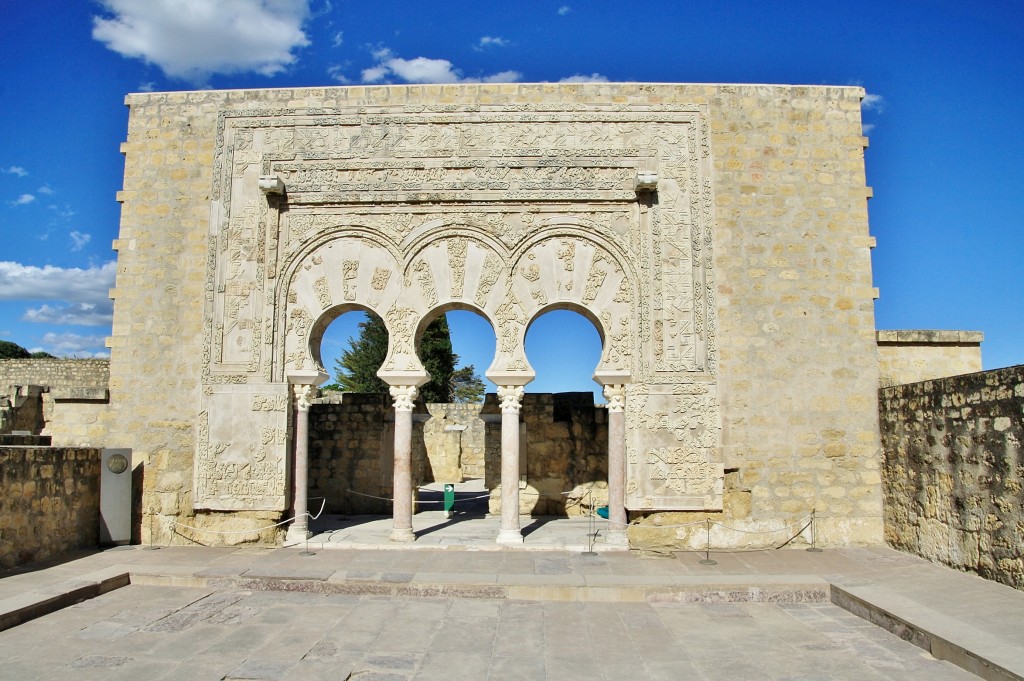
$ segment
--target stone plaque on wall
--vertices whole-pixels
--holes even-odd
[[[282,511],[287,508],[288,470],[287,462],[290,398],[287,384],[207,386],[204,391],[197,429],[197,447],[194,470],[194,508],[213,510],[255,510]]]

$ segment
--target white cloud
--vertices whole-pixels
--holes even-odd
[[[873,131],[876,126],[873,124],[868,123],[864,123],[862,126],[862,133],[866,135]]]
[[[378,48],[372,54],[381,61],[377,65],[363,70],[361,76],[364,83],[388,82],[389,77],[394,77],[404,82],[420,84],[477,83],[484,82],[516,82],[523,76],[520,72],[509,70],[477,78],[473,77],[467,78],[448,60],[423,57],[405,59],[397,57],[387,48]]]
[[[34,195],[25,193],[27,194],[22,194],[19,198],[12,202],[14,206],[15,205],[26,205],[31,203],[35,201],[36,197]]]
[[[159,67],[167,76],[202,84],[214,73],[228,74],[254,71],[268,77],[283,71],[297,59],[292,50],[311,44],[301,28],[309,16],[309,0],[98,0],[111,16],[93,18],[92,37],[123,56],[140,59]]]
[[[82,248],[90,242],[91,238],[91,234],[76,231],[72,231],[69,235],[73,243],[71,247],[71,251],[76,252],[82,250]]]
[[[361,73],[362,82],[367,83],[373,83],[378,82],[387,77],[389,70],[386,66],[378,65],[378,66],[365,69]]]
[[[103,307],[89,303],[75,303],[77,304],[52,306],[44,304],[38,308],[31,308],[26,310],[21,319],[26,322],[62,325],[99,326],[110,325],[112,321],[112,302]]]
[[[55,191],[51,187],[47,185],[43,185],[37,189],[37,193],[48,196],[55,194]]]
[[[140,92],[153,92],[156,86],[155,82],[149,81],[140,84],[137,89]]]
[[[8,174],[13,174],[19,177],[24,177],[30,173],[22,167],[18,166],[9,166],[11,167],[2,170],[3,173]]]
[[[350,82],[349,78],[343,73],[345,66],[341,65],[333,65],[327,68],[327,72],[330,77],[337,82],[342,84],[346,84]]]
[[[505,47],[511,44],[510,41],[501,37],[493,36],[483,36],[475,47],[479,51],[489,47]]]
[[[109,304],[108,292],[115,284],[116,263],[111,261],[101,266],[85,269],[48,266],[42,267],[31,266],[9,261],[0,261],[0,300],[24,300],[57,301],[72,303],[86,303],[101,307]]]
[[[589,75],[577,74],[562,79],[557,82],[564,83],[601,83],[608,82],[608,78],[601,74],[595,72]]]
[[[342,46],[343,42],[343,32],[339,31],[334,34],[332,41],[332,46],[335,48]]]
[[[104,336],[98,335],[83,335],[71,333],[51,333],[45,333],[42,339],[43,348],[52,354],[64,356],[73,356],[79,358],[102,358],[109,357],[109,352],[103,349],[105,340]]]
[[[862,110],[873,110],[879,112],[884,110],[885,103],[883,98],[881,95],[871,94],[866,94],[861,103]]]
[[[571,7],[567,5],[563,5],[558,8],[557,12],[559,16],[564,16],[571,12]]]

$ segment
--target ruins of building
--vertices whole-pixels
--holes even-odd
[[[92,431],[105,447],[130,447],[144,472],[141,530],[147,541],[178,541],[175,522],[202,530],[238,532],[243,541],[276,541],[277,530],[260,529],[306,509],[309,414],[314,386],[324,380],[319,341],[330,322],[349,310],[371,310],[386,320],[390,350],[381,372],[393,395],[393,540],[412,540],[412,411],[426,374],[415,352],[418,335],[438,314],[469,309],[489,320],[498,348],[486,375],[500,387],[501,543],[519,543],[520,406],[534,374],[523,348],[526,331],[536,317],[556,307],[580,312],[598,328],[604,348],[594,375],[607,396],[607,481],[613,541],[625,542],[628,519],[680,511],[718,519],[736,529],[736,545],[768,545],[814,511],[816,540],[825,546],[883,541],[877,389],[879,383],[864,162],[859,87],[602,83],[393,86],[130,94],[121,218],[110,365],[110,400]],[[302,517],[289,530],[295,538],[306,534]]]

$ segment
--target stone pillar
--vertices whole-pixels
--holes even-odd
[[[308,498],[308,413],[314,389],[313,382],[301,382],[303,377],[288,377],[293,383],[293,392],[295,400],[295,451],[293,475],[293,500],[294,520],[287,531],[286,542],[303,541],[309,537]]]
[[[496,541],[500,544],[523,544],[519,518],[520,423],[520,411],[524,390],[523,386],[511,386],[499,386],[497,393],[501,403],[502,418],[501,445],[501,528]]]
[[[416,540],[412,528],[412,426],[412,414],[418,391],[416,386],[408,385],[390,386],[390,393],[394,400],[395,416],[394,464],[393,487],[393,528],[389,540],[396,542],[410,542]]]
[[[607,400],[608,422],[608,474],[609,526],[608,544],[629,544],[626,532],[627,516],[624,503],[625,489],[625,464],[626,460],[625,425],[624,409],[625,405],[625,387],[622,383],[604,386],[604,395]]]

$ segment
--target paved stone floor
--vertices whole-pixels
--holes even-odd
[[[978,678],[833,605],[825,603],[788,603],[660,604],[391,597],[131,585],[0,633],[0,679],[81,679],[219,679],[404,681],[408,679],[475,679],[571,680],[680,679],[778,680],[973,679]]]

